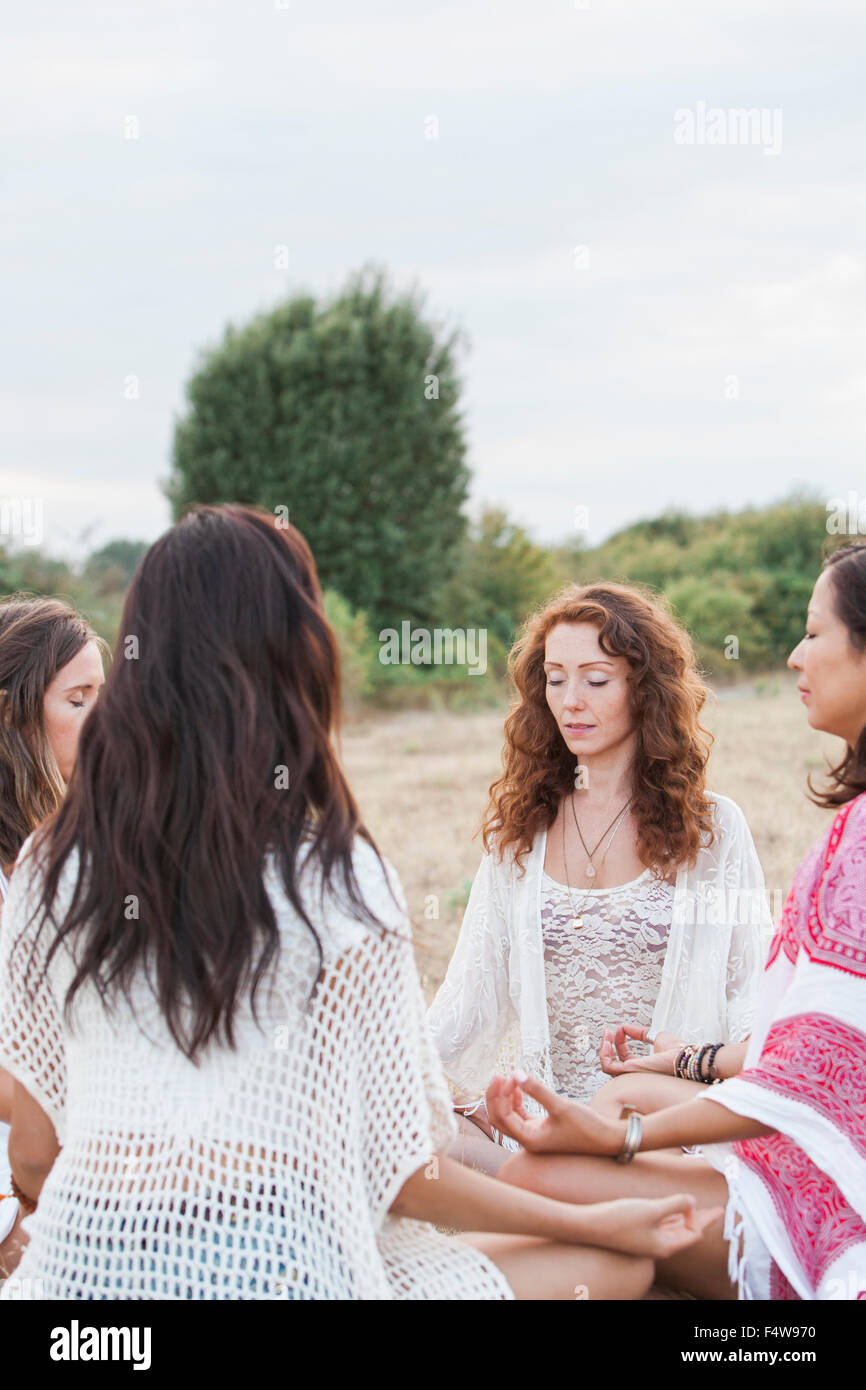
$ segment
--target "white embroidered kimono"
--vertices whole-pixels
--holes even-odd
[[[430,1026],[446,1074],[455,1089],[476,1098],[483,1095],[491,1077],[519,1067],[553,1087],[540,908],[547,831],[541,831],[523,860],[523,876],[514,866],[513,849],[500,861],[494,853],[485,853],[475,878],[453,958],[428,1015]],[[745,817],[739,807],[727,797],[711,794],[717,835],[713,844],[701,849],[693,868],[679,868],[675,886],[671,924],[650,1035],[666,1029],[686,1041],[741,1041],[752,1031],[757,990],[773,933],[773,920],[765,895],[764,877]]]

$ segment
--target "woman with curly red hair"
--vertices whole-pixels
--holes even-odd
[[[707,792],[705,778],[710,739],[698,720],[706,696],[688,636],[654,596],[635,585],[599,584],[567,588],[526,622],[508,661],[518,697],[506,721],[502,776],[492,784],[483,827],[484,852],[449,969],[430,1011],[431,1028],[447,1074],[475,1123],[462,1125],[468,1160],[493,1172],[507,1155],[481,1138],[499,1138],[486,1121],[482,1097],[491,1075],[521,1068],[569,1098],[587,1102],[606,1080],[598,1056],[606,1024],[624,1017],[656,1039],[666,1032],[686,1041],[742,1042],[751,1032],[756,991],[772,930],[760,864],[743,813],[729,798]]]

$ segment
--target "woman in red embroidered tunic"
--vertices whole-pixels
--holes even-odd
[[[848,750],[831,774],[832,788],[814,800],[838,811],[829,830],[801,862],[782,913],[765,972],[754,1033],[740,1074],[681,1104],[683,1083],[671,1077],[634,1076],[632,1101],[643,1117],[640,1151],[629,1167],[614,1166],[609,1158],[623,1152],[627,1125],[606,1112],[563,1100],[523,1075],[493,1081],[487,1099],[492,1121],[525,1147],[501,1169],[499,1178],[577,1203],[690,1189],[701,1205],[727,1203],[725,1227],[717,1220],[697,1245],[659,1266],[658,1278],[703,1297],[866,1299],[866,545],[859,543],[833,553],[816,584],[808,612],[807,634],[789,658],[812,727],[842,736]],[[530,1117],[523,1109],[523,1092],[545,1105],[547,1117]],[[682,1155],[674,1146],[705,1145],[699,1155]],[[626,1151],[635,1149],[635,1125]]]

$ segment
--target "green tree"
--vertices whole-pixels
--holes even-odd
[[[461,512],[469,488],[455,357],[458,337],[425,320],[417,295],[391,293],[381,272],[367,271],[353,278],[341,294],[321,306],[311,296],[298,296],[238,330],[229,325],[221,344],[207,354],[187,386],[188,411],[176,425],[168,493],[176,518],[192,503],[248,502],[274,509],[287,506],[289,520],[303,532],[312,547],[323,585],[336,589],[355,609],[364,611],[373,631],[401,620],[431,621],[433,589],[452,570],[465,524]]]
[[[94,582],[98,592],[105,593],[127,588],[144,554],[149,547],[148,542],[118,539],[108,543],[89,556],[85,564],[84,573],[86,577]]]
[[[492,667],[502,673],[506,657],[517,630],[535,606],[552,595],[560,585],[552,553],[534,544],[520,526],[511,521],[502,509],[486,508],[478,523],[463,540],[455,572],[439,592],[436,603],[439,622],[444,626],[486,629],[488,634],[488,659]]]
[[[370,633],[363,612],[355,612],[341,595],[333,590],[325,589],[323,595],[326,616],[335,633],[340,655],[342,692],[345,705],[350,709],[356,709],[365,698],[372,694],[378,673],[377,647]]]
[[[731,675],[735,670],[756,669],[783,662],[802,634],[808,598],[826,552],[837,540],[827,536],[825,504],[803,491],[770,506],[734,512],[721,511],[701,517],[672,512],[628,526],[594,549],[581,551],[566,546],[556,553],[561,575],[582,583],[598,580],[639,581],[664,593],[692,634],[701,662],[714,673]],[[738,638],[739,651],[737,664],[724,657],[730,635]]]

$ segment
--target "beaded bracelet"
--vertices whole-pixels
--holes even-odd
[[[695,1074],[694,1079],[699,1082],[705,1083],[707,1079],[704,1074],[703,1067],[704,1059],[712,1050],[712,1044],[705,1044],[700,1049],[697,1055],[695,1063]]]
[[[715,1074],[715,1059],[718,1052],[723,1045],[722,1043],[716,1043],[711,1046],[709,1050],[709,1056],[705,1072],[700,1079],[707,1084],[713,1084],[717,1081],[722,1080]]]
[[[693,1044],[686,1044],[678,1054],[674,1066],[675,1074],[681,1079],[687,1079],[696,1083],[713,1084],[721,1079],[715,1075],[715,1058],[723,1043],[699,1045]]]
[[[692,1044],[687,1044],[681,1050],[677,1057],[675,1064],[675,1074],[681,1079],[687,1079],[687,1068],[696,1050],[696,1045]]]

